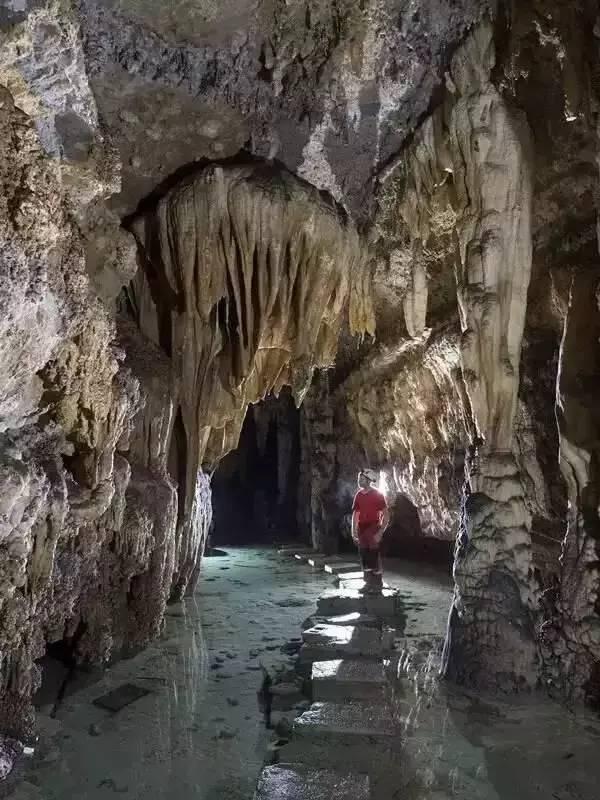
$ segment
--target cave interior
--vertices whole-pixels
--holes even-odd
[[[134,798],[391,800],[513,800],[596,800],[600,780],[592,754],[600,736],[600,16],[597,0],[261,0],[10,0],[0,5],[0,798],[102,800],[110,790]],[[391,516],[382,540],[383,589],[372,593],[352,536],[357,474],[368,468]]]

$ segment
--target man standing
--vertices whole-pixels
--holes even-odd
[[[377,480],[377,475],[373,470],[365,469],[358,473],[358,483],[359,489],[354,498],[352,510],[352,538],[359,548],[366,590],[381,590],[383,583],[383,576],[380,546],[383,534],[389,523],[389,512],[386,500],[383,494],[376,489],[374,485]]]

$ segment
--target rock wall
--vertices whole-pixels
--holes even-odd
[[[66,639],[79,659],[107,660],[125,647],[141,646],[157,634],[170,588],[173,559],[173,528],[176,517],[175,487],[166,469],[166,444],[170,431],[172,407],[165,379],[170,367],[135,331],[119,326],[94,291],[85,256],[92,242],[85,236],[95,222],[77,224],[85,215],[77,182],[73,194],[61,162],[52,158],[44,148],[33,119],[15,105],[11,92],[3,87],[0,114],[2,133],[0,228],[2,243],[2,363],[3,387],[0,416],[2,463],[2,576],[0,638],[0,717],[3,729],[21,735],[30,732],[32,723],[30,700],[41,679],[35,660],[44,655],[46,643]],[[127,280],[133,251],[123,233],[113,239],[113,267]],[[100,197],[106,186],[97,175],[95,187]],[[77,175],[76,167],[67,164],[66,173]],[[89,191],[90,174],[83,176]]]
[[[350,309],[349,327],[371,329],[372,317],[361,240],[344,213],[312,187],[277,166],[254,161],[208,169],[197,180],[171,181],[172,189],[129,221],[138,245],[111,209],[109,198],[121,189],[120,164],[88,78],[91,50],[84,51],[79,10],[52,0],[0,12],[0,221],[2,340],[0,347],[0,473],[2,501],[0,547],[0,729],[17,737],[31,734],[33,722],[31,699],[42,678],[37,663],[49,643],[63,641],[78,661],[104,662],[143,645],[160,633],[166,602],[194,587],[211,520],[210,483],[201,463],[214,463],[235,444],[247,404],[289,381],[300,395],[315,362],[327,366],[334,358],[342,316]]]
[[[374,297],[379,343],[359,350],[339,365],[339,389],[334,395],[342,430],[337,430],[337,491],[347,504],[357,465],[366,462],[383,470],[392,501],[397,490],[417,508],[424,533],[451,538],[458,531],[455,567],[456,591],[445,654],[445,675],[460,682],[502,690],[533,688],[542,683],[571,700],[598,697],[597,508],[595,482],[595,426],[589,393],[597,380],[599,271],[596,235],[597,200],[598,18],[594,3],[570,8],[532,2],[500,7],[494,23],[479,25],[453,55],[442,94],[411,140],[381,174],[371,238],[374,261]],[[339,467],[349,453],[348,469]]]

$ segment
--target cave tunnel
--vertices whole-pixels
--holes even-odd
[[[300,460],[300,436],[299,413],[288,389],[283,389],[278,398],[271,396],[249,408],[244,421],[238,446],[220,462],[211,479],[213,514],[210,542],[210,547],[220,547],[233,544],[271,543],[292,540],[298,537],[297,515]]]
[[[447,567],[449,573],[453,558],[454,540],[449,535],[444,538],[425,535],[422,529],[419,513],[417,508],[409,498],[400,493],[389,497],[390,515],[390,524],[382,543],[382,552],[385,556],[441,565]]]

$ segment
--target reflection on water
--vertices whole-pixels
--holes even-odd
[[[520,698],[489,698],[460,690],[438,680],[442,641],[438,638],[406,641],[393,675],[394,705],[404,732],[404,786],[407,800],[439,800],[456,797],[465,800],[598,800],[600,785],[600,722],[596,716],[583,711],[573,714],[539,694]]]
[[[13,800],[103,800],[116,794],[127,800],[250,800],[267,751],[268,737],[255,699],[262,677],[261,662],[270,670],[287,661],[279,647],[300,632],[301,622],[314,607],[318,596],[330,586],[331,578],[259,550],[236,549],[226,557],[208,559],[199,595],[168,609],[165,637],[134,658],[118,663],[97,682],[67,696],[55,720],[43,712],[40,717],[42,736],[35,764]],[[387,581],[399,588],[403,602],[398,658],[385,663],[390,682],[392,702],[403,740],[399,777],[390,775],[381,797],[420,800],[598,800],[600,781],[600,725],[596,716],[582,713],[572,714],[540,695],[500,699],[462,692],[438,680],[443,631],[452,589],[447,576],[398,563],[386,572]],[[112,715],[93,705],[93,700],[127,683],[150,689],[151,693]]]
[[[203,567],[203,579],[197,595],[167,609],[165,636],[135,657],[117,663],[92,685],[81,686],[64,700],[55,719],[50,718],[51,703],[43,707],[39,716],[41,737],[36,756],[13,800],[105,800],[116,795],[126,800],[246,800],[251,798],[266,755],[269,735],[257,705],[257,693],[262,677],[261,662],[270,670],[289,662],[290,656],[279,651],[291,636],[297,636],[302,621],[319,596],[330,584],[331,576],[305,571],[295,563],[284,563],[270,550],[235,548],[224,557],[208,559]],[[150,689],[150,693],[113,714],[95,706],[94,700],[126,684]]]

